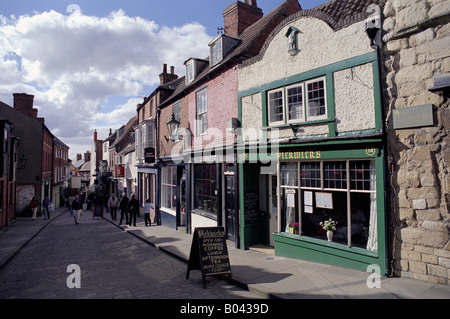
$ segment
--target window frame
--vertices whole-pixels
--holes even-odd
[[[172,212],[176,212],[176,199],[173,197],[176,196],[176,192],[177,184],[176,186],[177,166],[167,166],[163,167],[162,166],[161,175],[161,209]],[[170,204],[171,207],[167,207],[167,204]]]
[[[217,176],[216,172],[217,168],[216,164],[199,164],[194,166],[194,201],[193,210],[199,211],[210,214],[216,216],[217,212],[217,194],[216,196],[217,188]],[[202,198],[209,198],[209,200],[214,201],[212,207],[213,211],[208,210],[200,206],[198,201]],[[199,186],[203,183],[203,188]],[[202,173],[198,173],[200,169]]]
[[[206,135],[208,130],[208,92],[207,87],[203,87],[196,92],[196,136]],[[202,97],[200,96],[204,96],[204,100],[200,101],[200,104],[199,101],[199,97]],[[199,112],[199,106],[202,106],[200,110],[202,112]]]
[[[376,160],[365,158],[345,158],[337,159],[307,160],[294,161],[292,160],[286,160],[280,161],[277,176],[279,191],[278,197],[279,203],[283,203],[282,197],[286,190],[295,190],[295,212],[294,221],[299,223],[299,230],[298,237],[313,238],[305,234],[302,234],[303,220],[303,215],[306,208],[302,196],[302,191],[310,191],[314,194],[317,192],[337,192],[346,194],[347,206],[346,218],[349,223],[351,218],[349,208],[353,204],[351,198],[352,194],[377,194]],[[325,167],[327,163],[344,163],[346,174],[346,188],[325,187],[326,172]],[[316,186],[304,186],[302,178],[303,169],[301,164],[319,164],[320,177],[318,177],[320,185]],[[282,183],[286,180],[282,177],[283,167],[291,166],[290,171],[294,171],[293,166],[295,162],[298,174],[297,183],[291,185]],[[363,174],[369,172],[369,180],[363,178],[361,182],[370,184],[370,189],[361,189],[351,186],[362,179],[352,176],[352,169],[354,172],[355,168],[363,171]],[[285,233],[285,228],[287,228],[287,221],[283,211],[283,207],[278,207],[278,217],[280,221],[278,233]],[[353,247],[352,238],[348,237],[346,246]],[[369,165],[364,165],[360,168],[355,166],[360,163]],[[339,244],[345,245],[343,242]]]
[[[188,84],[192,82],[194,80],[195,76],[195,64],[194,60],[189,60],[191,61],[186,62],[186,84]]]
[[[223,60],[223,44],[222,37],[220,37],[210,45],[210,66],[213,66],[219,63]]]
[[[305,92],[304,86],[304,82],[300,82],[285,87],[286,93],[286,105],[287,121],[288,123],[292,123],[305,122],[306,118],[305,116],[306,110],[305,100],[305,96],[304,92]],[[290,107],[289,100],[290,96],[289,93],[289,89],[293,89],[294,88],[301,88],[301,95],[302,99],[301,106],[301,112],[302,110],[301,118],[295,119],[290,119],[290,112],[291,114],[289,107]]]
[[[267,92],[267,99],[268,119],[269,125],[272,126],[282,125],[285,124],[285,113],[284,88],[276,88],[278,89],[274,89]],[[281,92],[281,97],[282,119],[278,121],[271,121],[271,111],[272,107],[271,103],[272,99],[270,98],[271,94],[274,94],[278,92]]]
[[[318,77],[293,83],[283,86],[271,89],[265,91],[266,97],[266,108],[267,126],[272,127],[276,127],[285,126],[293,124],[307,124],[316,122],[327,121],[329,120],[327,93],[327,77],[324,75]],[[323,82],[323,96],[318,97],[324,100],[325,113],[317,115],[309,115],[312,102],[309,98],[309,94],[308,85],[316,82]],[[302,100],[301,107],[302,117],[297,119],[291,119],[290,116],[289,90],[294,88],[301,88],[301,96]],[[283,118],[278,121],[271,121],[271,111],[272,107],[271,102],[271,95],[277,92],[282,92],[282,96],[281,103],[282,101]]]
[[[305,107],[307,121],[312,121],[328,119],[327,94],[327,87],[326,78],[327,77],[324,76],[320,77],[304,81],[304,85],[306,94],[305,93],[306,109]],[[314,115],[310,115],[310,103],[309,94],[310,92],[307,85],[316,82],[321,82],[319,81],[323,81],[323,94],[324,104],[323,106],[325,110],[325,114]]]

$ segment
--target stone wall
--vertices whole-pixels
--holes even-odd
[[[431,92],[427,89],[434,87],[434,78],[450,72],[450,2],[446,0],[387,0],[384,9],[382,52],[383,68],[384,96],[389,145],[390,218],[391,248],[393,255],[393,269],[394,275],[438,283],[449,284],[450,272],[450,246],[449,235],[450,213],[450,135],[450,113],[448,97],[442,92]],[[435,126],[393,130],[392,114],[396,109],[433,103],[436,117]]]

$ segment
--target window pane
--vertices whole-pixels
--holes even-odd
[[[196,165],[194,169],[195,179],[195,209],[197,209],[215,214],[217,210],[216,209],[217,200],[216,189],[217,185],[216,180],[216,165]]]
[[[307,87],[308,91],[308,115],[313,116],[326,115],[325,98],[324,80],[320,80],[318,81],[308,83]]]
[[[173,105],[173,109],[172,111],[174,115],[175,119],[176,120],[180,122],[181,122],[181,102],[178,102]]]
[[[176,190],[176,167],[162,167],[162,187],[161,191],[162,203],[162,207],[168,208],[176,211],[176,196],[175,198]]]
[[[223,40],[219,39],[211,46],[211,65],[213,65],[221,61],[222,59],[222,41]]]
[[[306,163],[301,163],[301,171],[300,175],[301,179],[301,186],[304,187],[314,187],[316,188],[321,187],[321,176],[320,163],[312,162],[304,162]]]
[[[346,162],[324,162],[324,188],[330,188],[347,189],[347,179]]]
[[[194,78],[194,63],[192,62],[186,66],[186,77],[187,83],[190,83]]]
[[[287,89],[287,93],[288,97],[287,96],[288,104],[289,120],[295,120],[302,119],[303,117],[303,101],[302,86],[298,86],[296,87],[292,87]]]
[[[203,133],[206,133],[208,125],[207,120],[207,89],[200,90],[202,91],[197,92],[196,98],[197,106],[196,104],[197,110],[197,135],[199,135]]]
[[[269,122],[272,122],[271,123],[283,121],[283,95],[281,90],[269,93],[269,108],[270,112],[269,117],[270,115]]]
[[[350,161],[350,178],[351,184],[350,186],[352,190],[376,190],[375,184],[376,180],[375,175],[375,168],[372,161],[368,160],[363,160],[359,161]]]
[[[280,168],[281,170],[281,185],[286,186],[298,186],[298,168],[297,163],[282,163]]]

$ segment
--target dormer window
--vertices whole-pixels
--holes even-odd
[[[185,65],[186,65],[186,83],[188,84],[193,81],[193,80],[195,76],[195,65],[194,60],[190,60],[188,61],[187,61]]]
[[[221,62],[238,44],[240,40],[235,38],[230,37],[225,35],[219,35],[209,43],[210,49],[210,65],[211,67]]]
[[[198,76],[200,72],[202,72],[208,63],[208,61],[206,60],[194,58],[191,58],[184,62],[184,64],[186,67],[186,85],[187,85],[193,82],[196,77]]]
[[[222,53],[222,38],[220,37],[214,42],[210,44],[210,65],[214,65],[222,61],[223,56]]]

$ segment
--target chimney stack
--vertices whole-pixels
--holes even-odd
[[[86,151],[85,155],[84,153],[84,160],[85,162],[89,162],[91,159],[91,153],[89,151]]]
[[[14,100],[14,106],[13,104],[14,109],[20,111],[30,117],[37,120],[38,110],[33,108],[34,95],[29,95],[25,93],[15,93],[13,94]]]
[[[177,76],[174,72],[174,66],[171,66],[171,74],[167,73],[167,64],[163,64],[163,72],[159,75],[160,79],[160,85],[162,85],[175,80],[178,79],[178,74]]]
[[[97,142],[97,133],[96,129],[95,129],[93,137],[94,142]]]
[[[77,160],[78,161],[82,160],[82,154],[81,153],[77,153],[76,161]]]
[[[238,37],[243,31],[263,17],[262,9],[258,8],[256,0],[244,0],[244,2],[238,1],[227,7],[223,12],[224,22],[225,34],[232,37]]]

